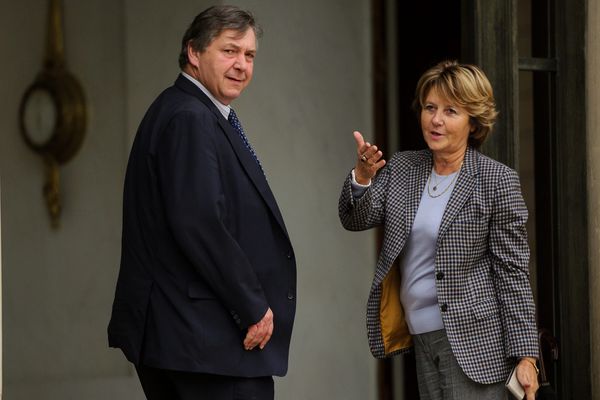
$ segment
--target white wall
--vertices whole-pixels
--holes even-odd
[[[0,70],[5,79],[0,80],[0,168],[2,180],[2,208],[4,295],[4,389],[10,399],[142,399],[141,391],[131,368],[118,351],[106,348],[106,329],[118,267],[120,248],[121,189],[127,151],[138,122],[152,99],[176,78],[180,37],[189,23],[209,2],[185,0],[166,2],[157,0],[89,1],[64,0],[67,63],[82,83],[88,98],[90,121],[84,146],[76,158],[61,170],[64,211],[61,231],[50,230],[41,193],[43,174],[42,162],[22,143],[16,123],[19,98],[42,65],[45,11],[38,0],[5,3],[0,19],[4,31],[15,35],[0,35],[0,50],[5,57]],[[234,105],[264,166],[290,232],[298,260],[298,309],[288,376],[277,380],[277,399],[375,399],[374,363],[368,351],[364,314],[374,263],[374,234],[344,232],[337,218],[337,199],[342,181],[353,163],[352,129],[360,129],[371,136],[369,5],[368,0],[304,1],[255,0],[233,2],[254,11],[266,33],[260,44],[253,84]]]

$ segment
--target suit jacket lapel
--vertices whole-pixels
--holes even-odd
[[[468,147],[466,152],[464,161],[454,188],[443,215],[438,236],[438,243],[445,233],[465,203],[471,196],[475,187],[477,170],[477,151],[469,147]]]
[[[244,169],[253,183],[256,187],[276,218],[287,236],[287,231],[281,214],[273,194],[269,186],[265,176],[262,170],[254,157],[242,141],[238,134],[228,121],[227,121],[220,115],[219,123],[226,135]]]
[[[263,172],[260,167],[235,130],[220,112],[211,100],[193,83],[182,75],[179,76],[174,84],[187,93],[196,97],[200,100],[216,115],[219,125],[222,129],[236,154],[244,170],[263,198],[274,216],[287,236],[288,234],[282,216]]]

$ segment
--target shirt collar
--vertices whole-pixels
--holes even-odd
[[[214,104],[227,121],[231,109],[229,105],[225,105],[218,101],[203,84],[185,72],[181,71],[181,74],[197,86]]]

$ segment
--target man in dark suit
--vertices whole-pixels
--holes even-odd
[[[233,6],[215,6],[197,16],[183,37],[180,61],[182,72],[173,86],[165,90],[151,105],[139,127],[130,155],[125,182],[121,265],[111,319],[108,329],[110,347],[121,348],[128,360],[134,363],[147,398],[151,400],[224,399],[273,399],[273,375],[282,376],[287,372],[288,355],[296,301],[296,274],[295,257],[282,217],[258,160],[229,104],[240,95],[251,80],[260,29],[250,13]]]

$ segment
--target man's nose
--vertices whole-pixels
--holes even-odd
[[[247,67],[247,63],[245,55],[242,54],[237,57],[236,62],[234,65],[234,67],[241,70],[245,70]]]

